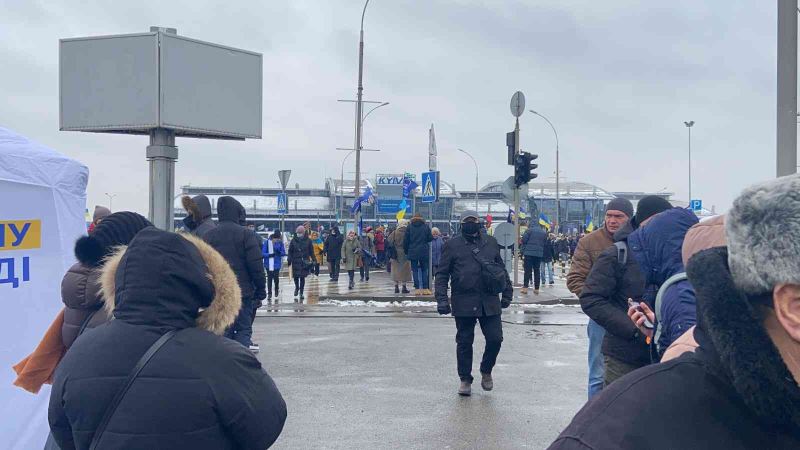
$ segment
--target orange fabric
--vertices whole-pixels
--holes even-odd
[[[13,367],[18,376],[13,384],[35,394],[39,392],[43,384],[51,384],[54,372],[66,350],[62,341],[61,331],[64,320],[64,310],[62,309],[45,333],[43,339],[32,353]]]

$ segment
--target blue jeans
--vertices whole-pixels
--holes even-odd
[[[554,284],[554,270],[552,261],[546,262],[541,262],[541,271],[542,283],[544,284],[545,280],[549,278],[549,284]]]
[[[587,326],[587,332],[589,340],[588,363],[589,369],[588,392],[588,398],[591,399],[602,391],[604,382],[604,363],[603,356],[601,352],[602,343],[606,332],[603,327],[598,324],[594,321],[590,319]]]
[[[411,264],[414,286],[415,289],[430,289],[430,285],[428,277],[428,259],[421,259],[419,260],[410,260]]]

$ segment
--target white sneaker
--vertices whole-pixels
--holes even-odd
[[[249,346],[249,350],[255,354],[259,353],[260,349],[259,345],[257,344],[252,344]]]

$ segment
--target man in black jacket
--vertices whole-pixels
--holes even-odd
[[[433,239],[431,228],[425,222],[421,215],[417,212],[412,219],[410,224],[407,229],[406,235],[403,244],[405,253],[411,264],[415,290],[415,295],[430,295],[429,273],[428,273],[430,261],[430,243]]]
[[[245,221],[245,211],[242,205],[232,197],[228,196],[218,198],[217,207],[219,225],[206,233],[204,239],[223,256],[230,265],[237,277],[242,295],[242,307],[234,324],[225,334],[255,352],[259,350],[257,345],[252,343],[253,302],[260,303],[266,296],[266,280],[260,243],[259,239],[255,232],[239,224]]]
[[[558,450],[629,449],[800,449],[800,305],[800,201],[796,193],[800,191],[800,175],[790,175],[748,188],[735,201],[725,223],[728,246],[709,249],[690,257],[686,272],[696,293],[698,322],[693,335],[700,347],[671,361],[639,369],[622,378],[585,405],[550,448]]]
[[[148,227],[138,233],[127,248],[112,255],[103,266],[101,277],[106,309],[114,319],[81,335],[62,359],[55,373],[49,407],[49,423],[53,437],[61,450],[89,448],[107,409],[142,356],[165,332],[176,331],[175,335],[153,355],[119,403],[98,443],[98,449],[144,448],[151,449],[266,449],[279,437],[287,415],[286,405],[276,386],[254,355],[235,342],[219,336],[236,317],[241,302],[236,277],[224,259],[208,245],[194,236],[171,233]]]
[[[620,377],[638,368],[651,363],[649,348],[646,336],[642,335],[627,315],[629,298],[637,302],[645,301],[652,309],[654,302],[654,292],[648,292],[646,288],[645,277],[641,272],[637,263],[627,252],[627,236],[643,222],[652,216],[673,207],[667,200],[656,196],[647,196],[638,202],[636,215],[614,234],[614,241],[624,245],[609,247],[599,256],[586,280],[580,295],[581,307],[586,314],[606,330],[602,346],[605,367],[604,384],[608,385]]]
[[[331,281],[338,281],[340,269],[341,255],[341,250],[344,242],[344,238],[340,232],[338,226],[333,226],[331,232],[325,240],[323,247],[323,251],[326,255],[329,263],[329,267],[330,271],[329,275]]]
[[[480,369],[482,379],[481,386],[487,391],[494,389],[491,374],[503,340],[502,334],[501,309],[510,306],[513,292],[511,282],[506,272],[506,287],[502,294],[502,299],[488,291],[482,279],[482,267],[473,253],[473,249],[479,249],[478,259],[504,264],[495,238],[482,233],[478,215],[473,211],[465,211],[461,216],[461,235],[448,240],[444,245],[435,281],[435,295],[439,314],[446,315],[452,312],[456,323],[457,362],[458,372],[461,382],[457,394],[464,396],[471,395],[474,330],[476,319],[480,324],[486,343]],[[451,284],[451,295],[448,301],[448,284]]]
[[[207,232],[217,226],[212,219],[212,210],[210,200],[203,194],[192,197],[186,196],[182,196],[182,204],[188,215],[183,220],[184,224],[193,236],[194,235],[203,238]]]

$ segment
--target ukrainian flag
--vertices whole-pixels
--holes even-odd
[[[540,213],[539,218],[539,224],[542,226],[549,232],[551,228],[551,223],[549,219],[544,213]]]
[[[588,214],[585,221],[585,225],[584,227],[586,231],[586,232],[590,233],[594,230],[594,226],[593,221],[591,214]]]

